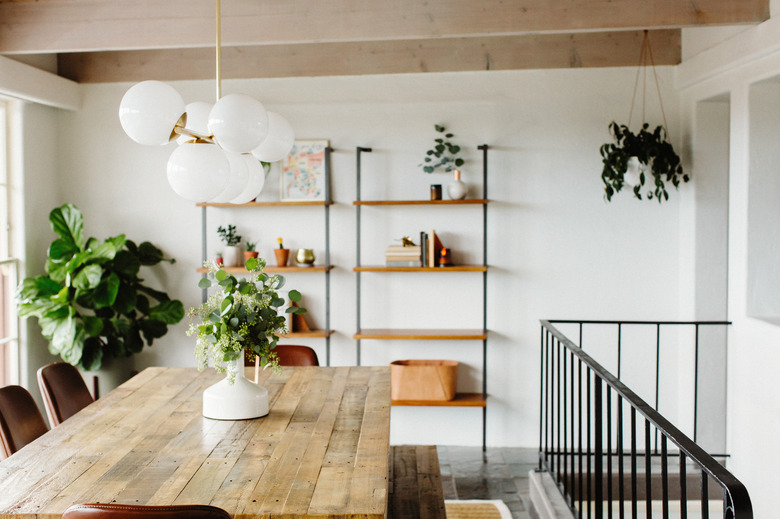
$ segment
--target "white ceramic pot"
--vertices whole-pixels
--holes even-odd
[[[447,191],[449,198],[453,200],[457,200],[464,199],[468,193],[468,189],[466,185],[460,180],[461,172],[458,170],[454,170],[454,179],[447,187]]]
[[[244,263],[243,252],[241,246],[225,246],[223,252],[223,262],[225,267],[235,267],[242,266]]]
[[[235,364],[228,369],[236,369],[235,379],[231,385],[227,376],[219,382],[207,388],[203,394],[203,417],[220,420],[237,420],[257,418],[267,415],[269,411],[268,391],[263,387],[246,379],[244,371],[243,358],[232,362]]]

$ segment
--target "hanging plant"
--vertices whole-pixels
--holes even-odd
[[[440,125],[435,125],[434,130],[443,136],[434,139],[434,144],[431,149],[427,150],[423,161],[420,165],[425,173],[431,173],[440,168],[447,172],[452,171],[462,166],[465,162],[459,155],[461,151],[461,147],[453,143],[449,140],[455,135],[446,131],[446,128]]]
[[[670,183],[677,189],[681,182],[689,182],[689,176],[684,174],[680,158],[666,138],[666,132],[663,126],[657,126],[653,132],[648,131],[649,123],[644,123],[638,134],[632,133],[627,126],[611,122],[610,130],[615,139],[615,143],[605,143],[600,149],[603,163],[602,180],[605,186],[605,194],[607,201],[611,201],[612,196],[627,186],[633,191],[635,197],[641,200],[644,186],[648,182],[647,173],[652,176],[651,187],[646,194],[647,199],[656,199],[659,203],[670,198],[665,184]],[[632,157],[636,157],[637,161],[630,165]]]
[[[652,181],[645,195],[648,200],[656,199],[659,203],[670,198],[665,184],[670,183],[677,189],[681,182],[689,182],[689,176],[684,174],[680,158],[669,141],[666,128],[666,121],[648,33],[645,29],[643,38],[631,106],[627,125],[619,125],[614,121],[608,126],[616,142],[606,143],[600,147],[603,165],[602,176],[607,201],[611,201],[612,196],[627,186],[633,191],[635,197],[641,200],[646,181],[650,183],[648,175],[652,176]],[[644,122],[637,135],[630,131],[631,119],[637,94],[640,72],[644,70],[644,81],[642,87],[642,119],[645,120],[646,79],[648,65],[652,68],[658,94],[660,108],[665,124],[657,127],[650,133],[648,123]]]

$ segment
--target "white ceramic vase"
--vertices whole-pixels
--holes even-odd
[[[235,267],[242,266],[244,263],[243,252],[240,246],[225,246],[223,252],[223,262],[225,267]]]
[[[457,200],[464,199],[468,193],[468,189],[466,185],[460,180],[461,172],[458,170],[454,170],[454,179],[447,187],[447,191],[449,198],[453,200]]]
[[[219,382],[207,388],[203,394],[203,417],[221,420],[237,420],[257,418],[267,415],[269,411],[268,391],[263,387],[246,379],[244,371],[243,358],[232,362],[237,370],[234,382],[230,384],[227,376]]]

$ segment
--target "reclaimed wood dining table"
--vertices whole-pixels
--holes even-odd
[[[76,503],[96,502],[152,505],[209,504],[223,508],[235,518],[346,518],[379,519],[387,516],[390,403],[390,376],[389,367],[284,367],[280,375],[269,370],[260,373],[260,383],[269,390],[270,413],[264,418],[232,421],[211,420],[202,416],[202,390],[224,377],[210,369],[153,367],[142,372],[0,463],[0,519],[36,518],[58,519],[67,507]]]

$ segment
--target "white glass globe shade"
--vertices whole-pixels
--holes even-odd
[[[148,80],[134,85],[125,93],[120,104],[119,111],[120,122],[126,134],[137,143],[148,145],[165,145],[176,137],[173,131],[177,122],[185,112],[185,104],[180,94],[171,86],[159,81]]]
[[[216,203],[225,203],[229,202],[243,192],[248,183],[249,177],[247,162],[244,158],[244,155],[226,151],[225,154],[230,164],[230,174],[228,182],[224,190],[210,201]]]
[[[257,159],[267,162],[275,162],[281,160],[288,154],[294,143],[294,132],[288,121],[283,117],[277,113],[269,111],[268,116],[269,123],[268,134],[265,140],[256,148],[251,152]]]
[[[186,104],[186,129],[190,130],[199,135],[204,136],[209,136],[208,123],[209,113],[214,104],[200,101]],[[193,137],[186,135],[181,135],[176,139],[179,144],[192,141]]]
[[[223,97],[216,102],[210,113],[208,127],[210,132],[221,147],[226,150],[238,153],[249,153],[262,143],[268,133],[268,116],[267,112],[261,103],[252,97],[242,94],[230,94]]]
[[[642,166],[637,156],[632,156],[628,158],[627,166],[627,170],[624,176],[624,183],[630,187],[640,185],[640,174],[642,170]]]
[[[230,175],[230,163],[223,150],[214,144],[186,143],[175,149],[168,160],[167,171],[168,181],[172,188],[179,196],[194,202],[203,202],[211,200],[225,189]]]
[[[240,155],[246,162],[248,174],[248,182],[245,188],[237,197],[233,198],[230,202],[234,204],[244,204],[253,201],[260,193],[264,185],[266,173],[261,163],[251,155]]]

